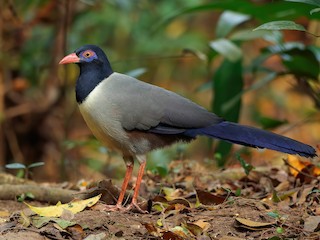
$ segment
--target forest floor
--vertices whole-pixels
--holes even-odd
[[[150,173],[146,173],[141,190],[141,196],[149,201],[141,206],[150,213],[122,212],[110,212],[101,210],[103,206],[103,202],[114,203],[118,189],[112,185],[110,181],[104,181],[92,188],[85,190],[85,197],[69,192],[66,185],[57,185],[30,183],[18,184],[8,183],[0,185],[0,197],[5,199],[1,192],[12,191],[28,186],[25,191],[29,193],[36,189],[33,194],[38,200],[25,200],[30,206],[48,206],[57,199],[50,199],[51,195],[60,198],[65,202],[69,199],[62,196],[71,193],[71,198],[86,198],[102,194],[99,202],[90,207],[75,212],[65,211],[60,215],[48,217],[37,215],[24,203],[14,200],[0,200],[0,239],[12,239],[19,240],[32,239],[36,240],[57,239],[81,239],[92,240],[115,239],[199,239],[203,240],[216,239],[228,240],[255,239],[320,239],[320,193],[318,168],[310,163],[305,163],[294,158],[297,164],[291,161],[279,168],[270,168],[266,167],[253,169],[248,176],[244,174],[244,170],[240,167],[209,174],[201,167],[179,162],[174,167],[175,171],[164,179]],[[69,206],[76,205],[74,201]],[[49,188],[53,193],[47,192]],[[5,185],[10,190],[5,190]],[[12,193],[4,193],[8,196]],[[40,191],[46,189],[45,193]]]

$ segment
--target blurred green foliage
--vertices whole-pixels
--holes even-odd
[[[24,178],[27,179],[31,177],[30,175],[32,174],[30,169],[39,167],[44,165],[46,163],[42,162],[36,162],[31,164],[27,166],[26,166],[23,164],[19,163],[15,163],[7,164],[5,167],[8,169],[13,169],[18,170],[16,176],[16,177],[20,178]]]
[[[107,53],[115,70],[137,76],[144,80],[163,86],[193,99],[196,94],[202,94],[201,101],[211,104],[211,110],[230,121],[238,121],[241,110],[243,94],[265,87],[272,81],[286,74],[294,75],[302,93],[306,94],[313,100],[315,107],[320,108],[319,83],[319,67],[320,51],[315,39],[287,40],[284,34],[279,30],[292,28],[292,22],[280,27],[276,25],[254,31],[262,23],[278,21],[293,21],[303,18],[305,27],[312,21],[319,22],[320,16],[311,0],[265,1],[235,0],[178,0],[174,1],[140,0],[93,0],[71,1],[32,0],[28,1],[14,1],[11,10],[15,13],[18,24],[11,26],[5,36],[13,41],[3,41],[3,49],[0,58],[4,68],[8,68],[12,73],[12,79],[17,76],[25,78],[30,85],[23,94],[37,101],[37,97],[52,78],[57,80],[58,90],[64,92],[65,102],[54,110],[50,110],[63,118],[60,130],[63,134],[53,140],[66,143],[61,145],[65,152],[80,146],[95,147],[85,141],[70,140],[78,130],[74,129],[70,119],[75,119],[75,100],[69,96],[74,96],[74,83],[78,69],[73,66],[64,71],[56,66],[62,55],[61,49],[69,53],[83,44],[95,44],[101,46]],[[168,172],[168,163],[183,145],[179,145],[164,153],[162,149],[150,154],[150,167],[163,176]],[[257,110],[257,123],[266,128],[278,126],[287,122],[281,119],[272,119]],[[232,145],[226,143],[222,143],[215,146],[219,166],[224,166]],[[274,56],[279,56],[286,70],[272,69],[264,64]],[[266,44],[254,53],[248,53],[248,45],[258,40],[263,40]],[[84,157],[84,162],[94,169],[101,168],[100,164],[87,163],[90,158]],[[66,152],[55,158],[68,159]],[[252,80],[249,84],[244,82],[249,75]],[[211,91],[214,97],[211,102]]]
[[[218,10],[224,10],[220,16],[216,26],[215,36],[216,40],[210,42],[210,47],[225,58],[225,59],[216,70],[212,80],[214,94],[213,105],[213,112],[231,121],[238,121],[241,104],[241,95],[248,91],[262,87],[270,81],[285,73],[265,68],[263,64],[268,58],[276,54],[280,56],[284,65],[287,69],[286,74],[292,74],[296,77],[299,84],[304,86],[305,93],[310,94],[314,101],[315,105],[319,108],[320,104],[319,75],[320,70],[318,52],[320,48],[315,46],[308,47],[304,43],[293,42],[285,43],[282,34],[277,30],[297,30],[306,31],[304,27],[291,21],[280,21],[282,20],[295,19],[303,16],[312,19],[320,19],[320,14],[309,15],[307,14],[316,12],[313,5],[318,6],[319,4],[315,2],[306,0],[300,0],[274,1],[271,3],[261,4],[257,4],[251,1],[243,0],[236,1],[228,0],[224,1],[212,1],[212,3],[195,6],[183,9],[165,19],[162,24],[169,22],[185,14],[198,12]],[[244,54],[238,45],[256,38],[261,38],[274,44],[273,46],[265,48],[267,52],[272,52],[267,58],[263,52],[256,58],[260,60],[258,65],[255,58],[251,59],[249,66],[244,66],[242,56]],[[252,74],[263,73],[267,73],[262,81],[255,83],[254,87],[243,90],[243,75],[249,70]],[[228,154],[232,145],[221,141],[216,149],[217,153],[221,153],[217,159],[218,166],[224,166]],[[269,120],[261,122],[264,127],[277,126],[287,121],[285,121],[264,117],[260,119]],[[252,28],[253,24],[242,25],[249,20],[267,21],[271,22],[254,29]],[[256,30],[256,34],[248,33],[252,30]],[[273,32],[259,31],[258,30],[273,30]],[[211,61],[218,55],[211,55]],[[273,34],[278,38],[269,38]],[[318,87],[313,87],[315,82]]]

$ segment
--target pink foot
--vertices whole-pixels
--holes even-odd
[[[106,205],[101,209],[104,211],[117,212],[121,211],[120,212],[126,211],[126,208],[121,205],[115,204],[117,205]]]

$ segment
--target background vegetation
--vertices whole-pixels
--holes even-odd
[[[167,88],[191,99],[229,120],[273,130],[315,146],[319,141],[319,114],[320,102],[319,61],[320,57],[319,46],[319,8],[316,1],[220,0],[159,1],[153,0],[106,0],[102,1],[86,0],[79,1],[69,0],[32,0],[28,1],[2,0],[0,11],[0,117],[1,121],[0,136],[0,167],[13,162],[28,165],[39,161],[46,164],[33,171],[39,180],[58,181],[69,179],[77,180],[81,177],[103,178],[100,172],[110,177],[123,176],[117,169],[124,169],[121,158],[103,147],[93,138],[78,112],[74,96],[74,86],[78,71],[76,66],[63,67],[58,65],[59,60],[66,54],[87,43],[99,45],[106,51],[115,71],[127,73],[145,81]],[[208,143],[207,139],[201,139],[189,146],[179,144],[168,150],[157,151],[150,154],[149,169],[165,175],[168,163],[175,159],[188,158],[200,160],[210,167],[221,166],[234,161],[236,153],[255,164],[262,164],[281,158],[281,154],[269,151],[261,152],[236,146],[232,150],[229,144]],[[256,31],[251,31],[263,23],[282,20],[293,21],[301,25],[285,22],[285,25],[273,24]],[[297,29],[302,31],[283,31],[283,29]]]

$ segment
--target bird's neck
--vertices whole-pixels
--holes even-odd
[[[96,86],[106,78],[110,76],[113,72],[112,68],[109,63],[97,63],[87,64],[89,63],[83,64],[79,64],[80,70],[80,74],[76,84],[76,99],[79,105],[80,104],[87,98],[87,97]]]

